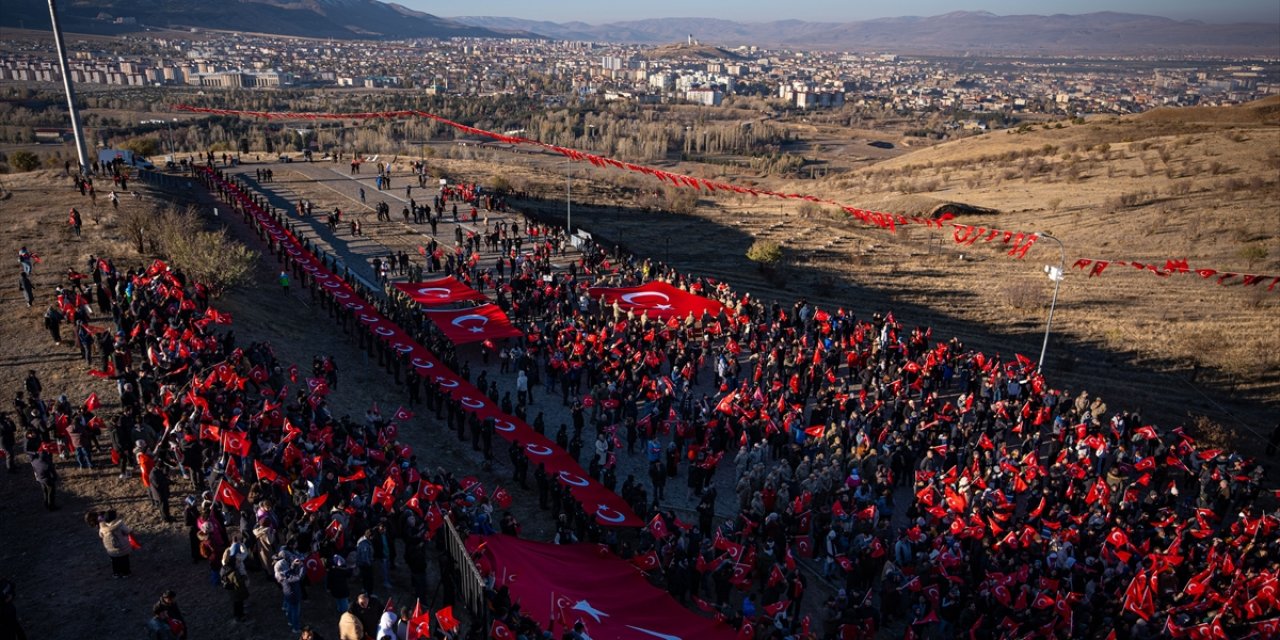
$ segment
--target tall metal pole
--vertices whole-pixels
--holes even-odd
[[[572,238],[571,209],[571,174],[567,169],[566,178],[566,227],[568,235]]]
[[[1053,295],[1047,321],[1041,350],[1037,367],[1037,371],[1043,371],[1043,365],[1046,353],[1055,309],[1061,283],[1065,275],[1065,248],[1061,240],[1047,233],[1041,233],[1037,235],[1052,240],[1058,244],[1060,251],[1060,262],[1056,276],[1054,279],[1055,283]]]
[[[76,102],[73,85],[68,66],[65,46],[54,0],[48,0],[55,43],[74,136],[81,174],[89,174],[89,161],[81,122]]]

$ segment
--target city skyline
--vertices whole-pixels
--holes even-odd
[[[973,5],[962,5],[949,0],[914,0],[874,6],[846,3],[839,0],[813,0],[789,5],[785,14],[779,12],[776,3],[753,0],[705,0],[693,4],[671,0],[654,0],[645,3],[612,5],[582,0],[564,0],[550,6],[514,0],[492,0],[481,5],[453,0],[397,0],[409,8],[445,17],[468,16],[494,16],[560,22],[579,21],[591,24],[655,18],[712,17],[747,22],[767,22],[777,20],[798,20],[818,22],[848,22],[900,16],[933,16],[958,11],[986,11],[1000,15],[1049,15],[1058,13],[1079,14],[1106,11],[1162,16],[1178,20],[1198,20],[1209,23],[1257,22],[1280,23],[1280,15],[1274,0],[1236,0],[1208,5],[1197,0],[1081,0],[1074,2],[1045,2],[1032,5],[1014,0],[984,0]]]

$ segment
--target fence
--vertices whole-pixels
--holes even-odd
[[[475,565],[472,561],[461,536],[450,520],[445,517],[446,541],[448,552],[452,557],[460,574],[460,594],[473,620],[473,627],[487,628],[484,581]]]

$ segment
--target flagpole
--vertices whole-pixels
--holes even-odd
[[[48,0],[52,28],[59,65],[62,77],[69,115],[79,163],[81,175],[89,175],[89,158],[79,111],[77,106],[73,83],[67,59],[66,48],[56,8],[55,0]]]
[[[1060,261],[1056,278],[1054,278],[1055,284],[1040,354],[1037,366],[1037,372],[1042,372],[1054,314],[1059,293],[1061,283],[1065,275],[1065,248],[1061,240],[1046,232],[1042,232],[1037,235],[1052,240],[1059,245],[1060,253]]]

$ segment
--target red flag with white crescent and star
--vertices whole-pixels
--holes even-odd
[[[224,479],[219,484],[216,490],[215,496],[217,500],[234,508],[239,510],[244,500],[244,496],[229,483]]]
[[[518,580],[505,580],[512,602],[521,602],[521,610],[536,621],[555,621],[557,638],[565,625],[582,622],[592,638],[618,638],[660,640],[736,640],[735,630],[727,625],[702,616],[682,606],[664,589],[654,586],[635,566],[644,559],[625,560],[607,552],[602,553],[598,544],[581,543],[558,545],[498,534],[489,536],[472,536],[465,542],[472,554],[480,554],[496,575],[519,576]],[[658,553],[651,551],[641,555],[657,560]]]

